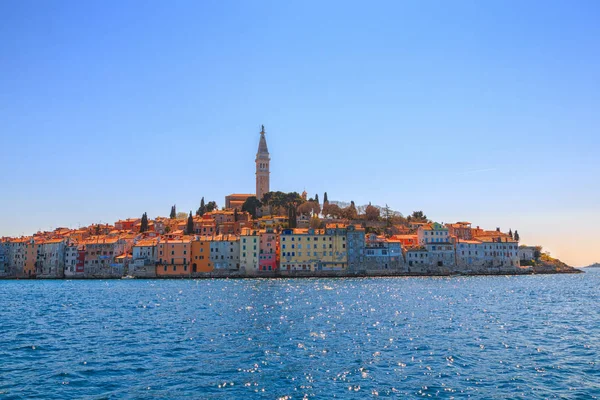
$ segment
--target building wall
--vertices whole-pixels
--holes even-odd
[[[204,272],[212,272],[214,268],[212,262],[210,258],[210,241],[208,237],[197,237],[191,242],[192,248],[192,255],[191,259],[192,267],[192,273],[197,272],[199,273]]]
[[[278,235],[271,229],[267,229],[260,232],[259,263],[259,271],[274,271],[278,270],[279,260],[279,248]]]
[[[364,256],[365,242],[365,230],[354,226],[349,226],[346,233],[348,270],[351,271],[358,271],[364,269],[364,262],[365,254]]]
[[[247,274],[256,274],[259,269],[259,254],[261,249],[260,242],[260,233],[255,230],[252,231],[248,230],[240,236],[240,268],[245,270]]]
[[[191,275],[192,269],[191,264],[192,242],[190,237],[185,237],[182,239],[166,239],[157,244],[158,256],[158,262],[156,266],[156,275],[159,277],[186,277]]]
[[[226,235],[213,238],[213,239],[210,243],[210,249],[211,261],[215,270],[239,270],[240,266],[240,244],[239,237]]]
[[[425,225],[419,227],[417,232],[419,244],[422,245],[429,243],[444,243],[449,242],[449,234],[448,230],[449,229],[438,223],[433,223]]]

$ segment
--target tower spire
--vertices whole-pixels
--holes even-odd
[[[269,169],[270,157],[265,136],[265,132],[264,125],[261,125],[259,144],[255,160],[256,166],[256,196],[260,201],[266,192],[270,192],[270,171]]]

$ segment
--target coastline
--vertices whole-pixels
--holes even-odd
[[[86,277],[81,276],[65,277],[0,277],[0,280],[92,280],[120,280],[135,279],[139,280],[172,279],[188,279],[192,280],[207,279],[304,279],[327,278],[360,278],[383,277],[387,278],[394,277],[416,278],[429,277],[464,277],[487,276],[518,276],[564,274],[580,274],[586,272],[580,269],[571,267],[569,269],[557,270],[542,269],[536,271],[532,269],[520,271],[515,270],[511,271],[506,270],[469,272],[449,272],[427,273],[392,271],[362,271],[353,273],[334,271],[318,272],[308,271],[304,272],[300,271],[295,271],[294,273],[268,272],[254,275],[250,275],[236,272],[232,273],[228,272],[217,272],[198,273],[188,276],[108,276]]]

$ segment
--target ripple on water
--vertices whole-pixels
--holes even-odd
[[[596,343],[600,343],[600,310],[592,305],[599,302],[600,271],[591,271],[583,276],[432,278],[264,280],[50,281],[20,281],[0,282],[0,299],[18,299],[0,313],[0,398],[38,397],[47,399],[94,398],[234,398],[257,397],[286,399],[307,397],[322,398],[398,397],[557,398],[597,398],[600,391],[600,357]]]

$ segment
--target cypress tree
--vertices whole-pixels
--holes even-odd
[[[186,234],[190,235],[193,233],[194,229],[194,223],[192,215],[192,213],[190,210],[187,222],[186,230]]]
[[[520,238],[517,230],[515,230],[514,235],[514,240],[518,242],[519,240],[520,242]]]
[[[317,203],[319,203],[319,199],[318,192],[315,196],[314,201]]]
[[[143,233],[147,231],[148,229],[148,220],[146,212],[144,212],[141,219],[140,233]]]
[[[176,217],[176,207],[174,204],[171,208],[170,217],[171,219],[175,219]]]
[[[514,239],[514,238],[513,234],[512,229],[509,229],[508,235],[513,239]]]
[[[207,211],[206,208],[204,197],[201,198],[200,206],[196,213],[198,216],[202,216]]]
[[[238,220],[238,212],[236,207],[234,210],[234,222],[237,222]]]
[[[326,193],[325,191],[324,196],[323,204],[328,203],[328,199],[327,192]]]

